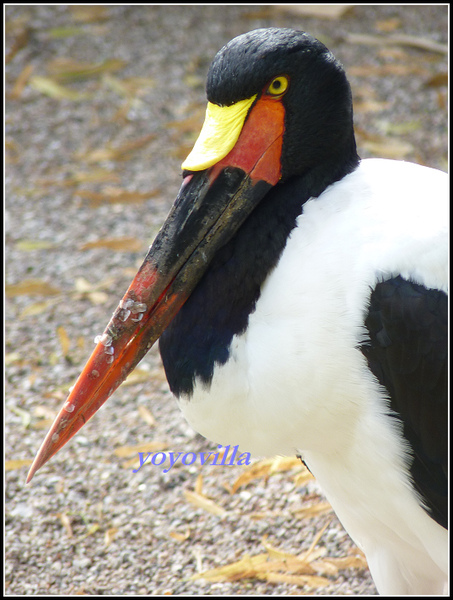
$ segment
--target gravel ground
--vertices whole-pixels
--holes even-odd
[[[448,9],[446,5],[356,6],[341,18],[329,20],[290,14],[270,6],[126,6],[84,7],[18,5],[7,7],[6,128],[6,284],[6,459],[6,476],[6,594],[376,594],[367,568],[350,568],[328,576],[328,587],[298,586],[290,580],[273,583],[255,577],[221,582],[189,579],[195,573],[265,552],[262,539],[290,554],[306,550],[324,525],[328,525],[315,550],[326,557],[346,557],[356,549],[332,513],[302,518],[301,508],[324,501],[314,481],[302,487],[294,483],[294,470],[254,480],[233,495],[227,490],[244,470],[243,466],[177,465],[165,475],[161,466],[145,466],[138,472],[114,451],[147,442],[167,444],[167,450],[199,452],[216,449],[187,426],[168,390],[156,348],[142,361],[139,382],[122,387],[84,430],[40,471],[31,485],[25,486],[26,468],[41,443],[49,423],[91,352],[93,337],[102,332],[171,205],[180,184],[180,163],[194,139],[204,110],[204,77],[213,54],[234,35],[262,26],[291,26],[308,31],[325,42],[345,66],[353,86],[359,147],[362,156],[385,155],[447,169],[447,57],[439,49],[425,50],[398,43],[374,44],[374,38],[405,34],[443,44],[447,42]],[[75,80],[55,79],[56,58],[104,65],[103,71]],[[189,502],[186,492],[195,489],[203,475],[202,492],[226,510],[221,517]],[[155,425],[149,425],[143,406],[154,414]],[[352,34],[367,34],[366,43],[357,43]],[[113,249],[105,246],[113,238]]]

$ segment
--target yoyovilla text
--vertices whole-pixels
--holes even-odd
[[[185,465],[192,465],[198,461],[202,465],[206,464],[217,465],[251,465],[251,453],[245,452],[238,455],[238,445],[233,446],[232,453],[228,456],[231,446],[229,445],[224,447],[220,445],[218,447],[220,451],[216,452],[201,452],[197,453],[193,452],[189,452],[185,453],[181,452],[177,453],[173,452],[150,452],[145,456],[146,453],[138,452],[139,456],[140,466],[132,472],[137,473],[145,463],[151,464],[155,466],[163,466],[167,461],[169,457],[170,466],[162,471],[167,474],[171,468],[176,464],[178,460]]]

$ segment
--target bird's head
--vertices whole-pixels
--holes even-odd
[[[208,110],[205,125],[197,143],[183,165],[187,170],[197,166],[198,152],[207,148],[205,135],[216,131],[210,109],[218,120],[218,131],[228,124],[229,132],[233,130],[230,115],[236,114],[233,131],[241,138],[248,138],[240,142],[252,144],[258,134],[267,131],[267,142],[271,143],[274,132],[282,137],[275,143],[281,143],[280,157],[274,151],[271,168],[278,173],[281,181],[294,175],[309,175],[313,169],[315,178],[321,169],[329,173],[328,177],[335,177],[335,170],[344,168],[345,162],[356,163],[351,90],[342,66],[322,43],[307,33],[283,28],[256,29],[236,37],[220,50],[212,62],[207,79]],[[210,160],[217,162],[224,152],[233,148],[218,145],[219,155],[209,154]],[[233,138],[221,135],[221,139],[233,143]]]
[[[303,179],[306,192],[314,197],[357,165],[353,130],[351,92],[342,67],[324,45],[308,34],[288,29],[271,28],[255,30],[235,38],[216,55],[208,73],[207,86],[208,105],[205,122],[194,148],[182,165],[184,179],[174,205],[136,276],[126,292],[42,445],[29,473],[28,479],[76,433],[121,384],[167,327],[197,285],[219,248],[228,242],[271,189],[297,177]]]

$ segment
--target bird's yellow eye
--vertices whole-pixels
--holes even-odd
[[[274,78],[268,87],[267,92],[269,95],[276,96],[280,96],[284,94],[287,90],[289,85],[289,81],[288,77],[284,76],[279,76]]]

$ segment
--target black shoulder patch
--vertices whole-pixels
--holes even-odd
[[[414,485],[432,518],[442,526],[447,528],[448,496],[448,408],[447,359],[448,350],[447,325],[448,299],[444,292],[427,288],[398,276],[378,284],[371,293],[369,311],[364,322],[369,334],[369,341],[360,347],[368,362],[369,368],[389,394],[391,410],[402,420],[404,435],[412,448],[413,460],[410,470]]]

